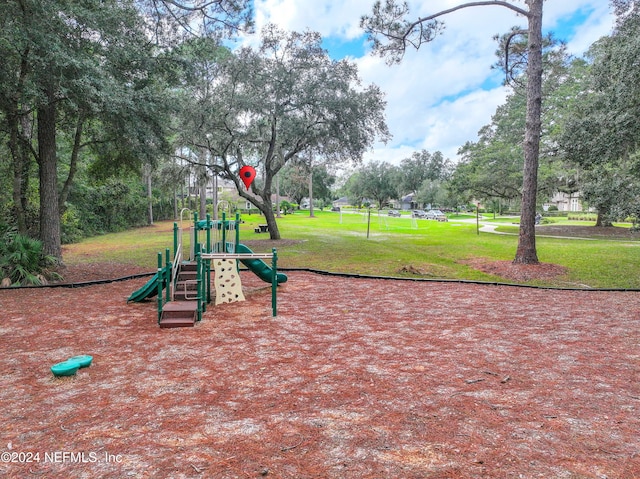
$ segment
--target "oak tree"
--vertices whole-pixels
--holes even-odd
[[[261,45],[257,50],[248,46],[218,62],[214,81],[193,91],[185,103],[180,141],[185,147],[207,150],[206,164],[212,172],[234,182],[240,195],[255,205],[265,217],[271,239],[280,239],[280,234],[273,209],[274,178],[283,167],[309,151],[322,157],[326,163],[359,162],[364,152],[378,139],[386,140],[388,132],[384,117],[385,103],[380,89],[374,85],[362,86],[355,64],[345,60],[333,61],[322,47],[319,34],[312,32],[286,33],[270,25],[263,31]],[[244,164],[256,167],[258,177],[248,190],[242,183],[238,173]]]

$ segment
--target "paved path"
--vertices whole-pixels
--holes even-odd
[[[504,235],[509,235],[516,236],[519,234],[515,233],[503,232],[497,231],[497,227],[508,225],[504,223],[498,223],[484,222],[481,218],[480,222],[481,222],[480,232],[490,233]],[[570,236],[544,235],[540,234],[536,234],[536,237],[555,238],[560,239],[583,240],[595,240],[595,238],[578,237]],[[474,219],[470,220],[459,220],[462,222],[469,222],[474,223],[477,221]]]
[[[507,235],[512,235],[517,236],[517,233],[500,232],[496,229],[503,224],[487,223],[481,226],[480,231],[489,233]],[[594,240],[594,238],[578,237],[572,236],[568,236],[548,235],[536,234],[536,237],[554,238],[563,239],[588,240]]]

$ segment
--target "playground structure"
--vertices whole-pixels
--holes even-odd
[[[158,271],[143,287],[132,293],[128,300],[137,302],[157,296],[158,322],[161,328],[192,327],[202,319],[202,315],[215,296],[215,305],[244,300],[239,272],[238,260],[261,279],[271,284],[272,316],[277,316],[277,285],[287,281],[287,276],[277,272],[277,253],[274,247],[271,253],[254,253],[247,247],[239,242],[240,226],[240,215],[238,213],[233,221],[226,218],[226,214],[222,213],[222,220],[212,220],[208,214],[205,220],[200,220],[195,212],[193,224],[190,228],[190,249],[188,258],[184,260],[183,229],[174,222],[173,237],[173,255],[166,249],[164,259],[162,253],[158,252]],[[264,259],[271,259],[271,267],[265,263]]]

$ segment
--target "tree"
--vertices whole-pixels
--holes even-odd
[[[352,206],[359,208],[362,206],[365,199],[364,190],[364,183],[360,180],[361,172],[357,171],[348,176],[344,184],[339,190],[339,194],[342,196],[347,196]]]
[[[335,183],[335,177],[329,173],[325,165],[321,164],[315,165],[311,167],[306,161],[301,162],[293,161],[281,170],[280,189],[282,194],[292,199],[294,203],[300,204],[305,197],[309,197],[309,183],[313,184],[313,197],[318,199],[325,200],[330,199],[331,195],[330,187]]]
[[[171,57],[172,49],[185,35],[202,34],[219,36],[246,26],[251,13],[248,0],[86,0],[7,0],[0,11],[0,115],[7,137],[13,165],[13,203],[18,229],[22,232],[27,230],[28,191],[31,174],[37,163],[40,195],[39,233],[45,252],[61,261],[60,216],[64,211],[83,152],[89,150],[107,169],[116,170],[123,165],[134,170],[146,163],[151,164],[166,147],[168,82],[175,63]],[[60,186],[61,167],[64,163],[64,175]],[[60,151],[68,152],[68,157],[60,157]]]
[[[442,207],[445,203],[447,199],[447,191],[442,181],[438,180],[433,180],[427,179],[422,184],[416,194],[416,201],[425,204],[430,204],[433,208],[438,207]]]
[[[356,190],[364,197],[368,199],[376,200],[379,209],[381,209],[387,204],[389,200],[397,196],[397,189],[394,181],[397,176],[397,168],[386,162],[381,162],[373,161],[361,167],[357,179],[358,185]]]
[[[135,0],[137,6],[142,13],[150,19],[149,26],[149,33],[154,36],[155,43],[174,46],[186,38],[192,38],[197,37],[218,39],[224,36],[232,36],[240,31],[251,31],[253,24],[252,19],[253,15],[252,2],[248,0]]]
[[[379,88],[373,85],[362,87],[355,65],[347,61],[332,61],[322,48],[319,34],[311,32],[287,34],[270,25],[263,33],[261,45],[257,52],[248,47],[219,61],[216,82],[189,94],[191,101],[186,101],[183,117],[181,144],[208,149],[212,161],[206,165],[215,173],[234,182],[240,195],[255,205],[265,217],[272,240],[280,238],[271,200],[275,175],[285,166],[304,152],[313,150],[330,164],[348,160],[359,162],[364,152],[378,138],[386,140],[388,133],[383,115],[385,103]],[[248,163],[257,168],[258,177],[247,190],[242,183],[238,174],[240,168]]]
[[[640,210],[640,178],[637,173],[640,166],[640,158],[637,157],[625,164],[605,165],[593,170],[588,170],[583,173],[584,181],[582,190],[583,196],[590,206],[596,208],[598,215],[596,227],[613,227],[612,221],[631,217],[636,225],[640,222],[638,214]]]
[[[510,202],[521,196],[522,174],[521,145],[486,135],[491,128],[486,127],[480,130],[480,139],[477,143],[467,142],[458,152],[463,156],[453,175],[451,186],[459,193],[469,193],[471,199],[486,201],[496,199]]]
[[[535,240],[535,222],[541,123],[542,85],[542,24],[543,0],[526,0],[527,10],[505,1],[482,1],[466,3],[411,22],[404,19],[409,12],[407,4],[398,5],[395,0],[386,0],[384,7],[379,0],[373,6],[373,15],[361,18],[361,25],[366,31],[373,43],[373,52],[386,57],[392,62],[400,62],[408,45],[418,49],[422,44],[432,41],[443,27],[440,17],[461,9],[479,6],[503,6],[525,17],[529,23],[526,31],[518,31],[517,34],[527,34],[527,107],[525,136],[523,145],[524,153],[522,200],[522,210],[519,239],[514,263],[534,264],[538,262]]]
[[[640,54],[640,13],[634,5],[619,22],[613,34],[596,42],[588,52],[591,63],[583,66],[575,75],[580,74],[581,82],[568,103],[568,113],[560,140],[561,151],[566,159],[578,167],[582,173],[584,195],[591,205],[598,208],[597,226],[611,226],[613,220],[620,215],[624,216],[636,208],[637,196],[629,195],[635,188],[639,172],[637,152],[640,147],[640,72],[637,66],[637,59]]]
[[[610,2],[613,8],[615,13],[620,21],[622,21],[628,16],[640,13],[640,3],[636,0],[611,0]]]
[[[398,195],[404,195],[404,194],[418,191],[426,180],[435,181],[447,179],[451,171],[451,164],[450,160],[444,158],[441,152],[437,151],[433,154],[424,149],[418,152],[414,152],[410,158],[406,158],[401,161],[398,171],[399,175],[398,182]]]
[[[10,140],[15,175],[14,192],[19,230],[24,228],[26,176],[34,158],[38,166],[39,178],[39,228],[44,252],[61,260],[61,240],[60,217],[76,171],[81,149],[88,145],[85,135],[88,131],[117,132],[117,151],[131,153],[132,139],[144,147],[135,149],[138,154],[145,151],[152,155],[157,150],[151,147],[161,142],[161,135],[149,135],[149,130],[141,128],[161,119],[151,105],[159,91],[152,79],[153,52],[145,35],[140,16],[130,3],[112,0],[99,2],[10,0],[0,15],[3,39],[0,43],[0,53],[5,60],[0,68],[0,75],[4,81],[0,86],[0,102]],[[69,150],[67,175],[59,189],[60,137],[66,137],[73,146]],[[88,125],[100,117],[100,127],[90,131]],[[102,148],[105,144],[105,135],[101,134]]]

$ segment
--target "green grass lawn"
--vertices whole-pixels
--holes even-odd
[[[441,223],[429,220],[414,220],[407,216],[396,218],[373,212],[368,223],[368,214],[315,211],[315,218],[310,218],[308,211],[301,211],[281,217],[278,221],[282,239],[291,240],[278,245],[279,266],[285,268],[309,268],[327,271],[373,275],[443,279],[494,281],[506,281],[475,269],[466,264],[470,259],[509,260],[514,258],[517,245],[517,235],[478,234],[473,216],[465,222],[453,220]],[[597,288],[640,288],[640,241],[559,239],[539,237],[536,242],[540,261],[564,266],[569,271],[566,275],[551,281],[530,283],[552,286],[587,286]],[[64,258],[67,263],[110,261],[136,264],[153,269],[157,266],[157,253],[172,247],[172,222],[163,222],[153,226],[89,239],[77,244],[64,246]],[[260,215],[243,216],[241,231],[241,242],[268,239],[268,235],[254,233],[255,226],[265,221]],[[269,252],[273,244],[265,241],[251,247],[257,252]],[[517,233],[517,226],[506,225],[502,227]],[[507,218],[506,223],[515,221]]]

